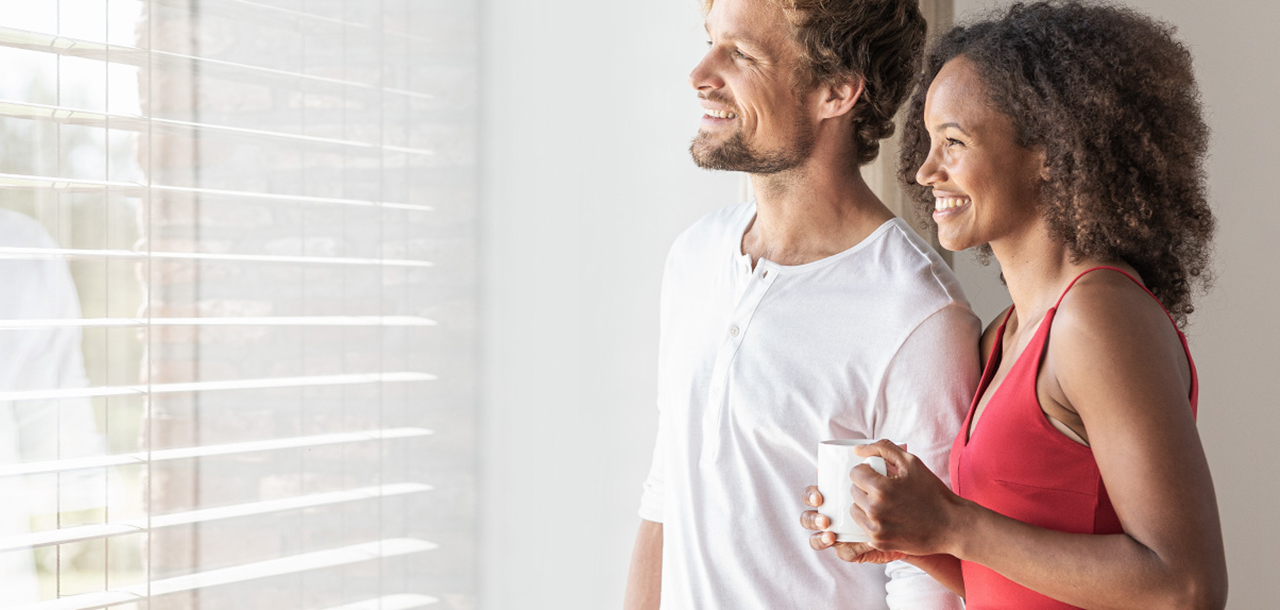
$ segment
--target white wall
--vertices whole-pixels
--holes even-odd
[[[486,0],[482,1],[483,73],[482,394],[481,607],[486,610],[596,610],[618,606],[635,524],[635,508],[655,426],[653,407],[659,278],[666,248],[677,233],[704,212],[737,199],[736,177],[697,171],[685,152],[699,113],[684,78],[704,47],[696,0],[629,2]],[[1232,582],[1231,608],[1270,607],[1280,533],[1273,508],[1280,503],[1280,477],[1275,466],[1257,462],[1268,437],[1280,429],[1280,399],[1263,384],[1280,360],[1273,355],[1280,331],[1267,306],[1280,300],[1273,263],[1279,253],[1280,211],[1269,179],[1280,171],[1280,124],[1272,113],[1280,69],[1271,59],[1270,30],[1280,23],[1280,6],[1261,0],[1212,4],[1197,0],[1132,0],[1132,4],[1177,24],[1194,53],[1214,138],[1209,177],[1219,222],[1217,286],[1196,314],[1190,336],[1202,379],[1200,426],[1214,471],[1227,539]],[[993,268],[979,268],[967,254],[956,254],[957,270],[980,314],[988,319],[1008,303]],[[956,0],[960,20],[987,2]]]
[[[699,171],[688,158],[687,147],[702,113],[685,78],[704,49],[701,15],[695,0],[648,0],[641,2],[486,0],[482,4],[482,343],[481,492],[481,608],[496,610],[598,610],[620,606],[623,580],[636,525],[640,485],[647,470],[656,423],[655,394],[658,290],[666,252],[673,238],[701,215],[738,198],[737,176]]]
[[[1174,24],[1195,57],[1197,76],[1213,134],[1208,171],[1212,203],[1219,223],[1216,259],[1217,284],[1210,294],[1199,301],[1188,335],[1200,377],[1199,427],[1214,476],[1226,541],[1231,587],[1229,609],[1274,608],[1276,568],[1280,565],[1280,467],[1263,459],[1280,427],[1280,400],[1273,386],[1280,343],[1280,324],[1272,307],[1280,300],[1280,273],[1275,269],[1280,255],[1280,204],[1276,204],[1276,177],[1280,175],[1280,125],[1275,111],[1280,93],[1280,67],[1275,58],[1274,30],[1280,23],[1280,4],[1262,0],[1217,3],[1200,0],[1128,0],[1126,4]],[[1007,294],[995,278],[996,268],[980,268],[968,254],[956,254],[957,271],[986,321],[1008,303]],[[960,22],[986,9],[1012,3],[977,0],[956,0],[956,15]]]

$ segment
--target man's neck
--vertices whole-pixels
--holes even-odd
[[[756,218],[743,236],[742,247],[744,253],[751,255],[753,263],[763,258],[785,265],[798,265],[822,259],[847,250],[862,241],[893,216],[865,182],[857,168],[834,168],[830,163],[820,169],[811,163],[776,175],[751,175],[757,203]]]

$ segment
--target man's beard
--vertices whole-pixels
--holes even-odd
[[[760,175],[774,174],[795,168],[805,162],[812,153],[815,138],[810,126],[801,119],[794,126],[794,138],[785,149],[769,151],[759,151],[752,148],[745,140],[740,130],[718,146],[712,143],[710,134],[701,131],[690,144],[690,153],[697,165],[703,169],[737,171]]]

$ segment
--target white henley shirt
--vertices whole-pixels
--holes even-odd
[[[889,220],[856,246],[833,256],[803,265],[783,266],[762,258],[754,268],[740,247],[742,235],[756,214],[754,201],[715,211],[682,234],[671,248],[663,278],[659,356],[659,433],[639,512],[641,518],[663,524],[662,610],[887,609],[962,609],[962,602],[930,577],[909,564],[865,565],[843,563],[832,551],[813,552],[799,523],[802,489],[816,482],[816,445],[829,438],[886,438],[905,444],[945,481],[948,453],[978,382],[980,325],[946,263],[900,219]]]

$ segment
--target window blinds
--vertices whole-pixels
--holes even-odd
[[[474,429],[475,7],[467,3],[408,0],[61,0],[35,3],[0,0],[0,59],[8,69],[0,77],[0,278],[9,290],[0,293],[0,493],[21,500],[0,511],[0,567],[8,590],[0,606],[40,609],[143,608],[238,608],[395,609],[474,604]]]

